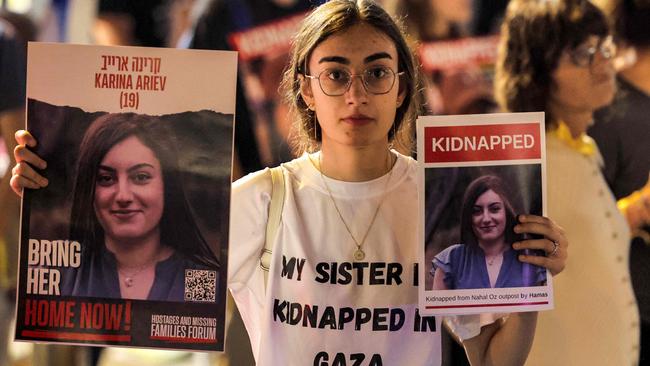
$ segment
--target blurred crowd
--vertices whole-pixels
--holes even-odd
[[[0,195],[0,365],[244,365],[252,363],[247,337],[242,328],[233,325],[227,346],[232,356],[182,352],[22,344],[13,342],[12,323],[15,299],[20,201],[10,190],[8,182],[13,164],[14,131],[24,126],[25,76],[28,40],[114,45],[230,50],[239,51],[239,75],[237,93],[234,179],[267,166],[274,166],[294,157],[288,142],[293,137],[287,110],[277,90],[285,67],[291,38],[264,37],[268,34],[290,35],[306,12],[323,1],[303,0],[0,0]],[[633,232],[629,266],[641,318],[641,363],[650,364],[650,259],[649,209],[638,206],[639,200],[650,195],[648,180],[650,163],[650,0],[593,0],[609,18],[617,50],[614,60],[618,89],[612,104],[598,111],[588,132],[596,141],[604,162],[603,174]],[[422,92],[428,114],[458,114],[500,112],[493,90],[500,28],[509,0],[381,0],[382,5],[402,22],[412,47],[420,59],[423,79]],[[444,358],[447,365],[467,365],[463,350],[446,336],[442,346],[450,356]],[[240,47],[247,39],[256,39],[255,47]]]

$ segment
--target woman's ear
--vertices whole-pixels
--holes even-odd
[[[313,94],[312,92],[310,80],[306,78],[302,75],[299,75],[300,91],[301,96],[307,106],[311,110],[313,110],[314,100]]]
[[[401,107],[403,102],[404,102],[405,96],[406,93],[404,92],[400,94],[399,94],[397,98],[396,108],[400,108]]]
[[[400,108],[405,99],[406,95],[406,85],[402,83],[399,83],[399,87],[396,105],[396,108]]]

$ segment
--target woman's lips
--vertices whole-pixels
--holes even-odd
[[[348,123],[352,125],[358,126],[363,125],[370,123],[375,119],[362,114],[356,114],[354,115],[348,116],[343,118],[343,122]]]
[[[112,210],[111,213],[114,216],[120,219],[128,219],[134,216],[141,211],[139,210]]]

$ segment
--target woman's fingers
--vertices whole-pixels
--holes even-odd
[[[28,188],[35,189],[42,188],[42,186],[37,183],[33,181],[17,175],[13,175],[10,181],[10,185],[13,191],[22,198],[22,193],[24,188]]]
[[[23,144],[18,144],[14,149],[14,156],[17,163],[26,162],[40,169],[45,169],[47,165],[46,162],[33,152],[29,150],[27,146]]]
[[[36,140],[28,131],[24,130],[19,130],[15,132],[15,139],[18,145],[25,145],[31,147],[35,147],[37,143]]]
[[[36,154],[29,149],[36,146],[36,140],[27,130],[18,130],[15,134],[15,139],[18,144],[14,149],[14,157],[17,163],[12,169],[12,177],[10,181],[10,185],[13,191],[21,197],[24,188],[36,189],[48,186],[48,180],[39,174],[35,169],[46,169],[47,163]]]
[[[516,233],[525,233],[545,235],[549,233],[553,230],[559,227],[553,223],[553,221],[545,217],[533,215],[521,215],[517,217],[519,222],[514,228]]]
[[[566,262],[556,260],[549,257],[530,255],[520,255],[518,259],[522,262],[531,264],[546,268],[550,271],[553,276],[554,276],[561,272],[564,268]]]
[[[12,170],[12,176],[10,180],[10,185],[13,191],[18,195],[22,197],[22,192],[24,188],[37,189],[45,187],[49,184],[48,180],[36,172],[30,165],[23,161],[16,164]]]
[[[524,223],[531,222],[543,224],[552,224],[552,220],[546,217],[535,215],[525,215],[521,214],[517,218],[520,223]]]
[[[541,239],[532,239],[519,242],[513,243],[513,248],[517,250],[531,249],[532,250],[543,250],[547,255],[551,255],[551,254],[555,249],[555,245],[553,241],[545,238]],[[558,252],[560,244],[556,242],[558,246]],[[554,255],[558,253],[557,252],[552,254]]]
[[[23,193],[23,189],[20,183],[20,179],[22,178],[16,175],[12,175],[10,179],[10,186],[13,191],[20,197],[21,197],[23,196],[22,191]]]
[[[552,241],[559,242],[565,239],[564,230],[550,219],[545,217],[533,215],[521,215],[518,217],[519,223],[514,227],[514,231],[519,234],[524,233],[542,235]]]
[[[513,244],[513,248],[517,250],[529,249],[536,250],[543,250],[546,254],[546,256],[529,255],[523,254],[519,256],[520,261],[544,267],[550,270],[552,275],[556,275],[564,269],[568,255],[568,242],[564,234],[564,230],[548,218],[534,215],[521,215],[518,219],[520,223],[515,226],[515,232],[543,235],[545,238],[524,240]]]
[[[30,188],[40,188],[47,187],[49,182],[46,178],[39,174],[28,164],[24,162],[17,163],[11,170],[12,176],[16,176],[24,179],[24,181],[33,182],[37,187],[27,187]]]
[[[565,247],[562,247],[558,242],[558,250],[550,256],[547,251],[547,256],[524,254],[518,256],[519,260],[522,262],[528,263],[546,268],[550,271],[553,276],[557,275],[564,269],[566,264],[567,252]]]

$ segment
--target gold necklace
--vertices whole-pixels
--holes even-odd
[[[353,254],[354,261],[362,261],[365,257],[365,253],[361,248],[365,241],[369,232],[373,225],[385,198],[388,189],[388,185],[392,176],[393,170],[391,164],[392,160],[390,150],[388,154],[388,163],[389,175],[385,184],[384,191],[371,220],[367,230],[360,241],[357,240],[352,233],[350,228],[344,219],[328,185],[324,177],[322,166],[322,150],[319,155],[318,169],[320,173],[321,179],[324,185],[340,219],[354,243],[356,247],[356,249]],[[310,161],[311,157],[309,157]]]

